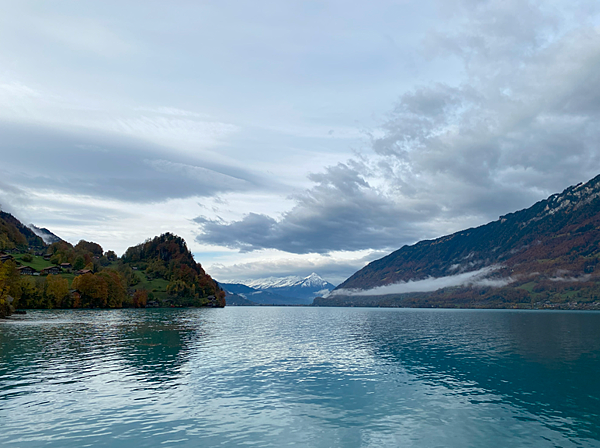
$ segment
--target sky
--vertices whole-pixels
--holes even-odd
[[[167,231],[183,236],[198,262],[217,280],[231,282],[274,276],[318,274],[337,285],[366,264],[403,246],[486,223],[600,174],[600,4],[596,1],[461,0],[285,1],[0,1],[0,207],[27,223],[46,228],[73,244],[84,238],[121,254],[129,247]]]

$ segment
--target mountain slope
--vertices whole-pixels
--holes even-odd
[[[528,306],[550,305],[570,302],[593,303],[600,295],[599,283],[600,273],[596,268],[600,257],[600,175],[585,184],[576,185],[535,204],[527,209],[508,214],[493,222],[433,240],[422,241],[412,246],[406,246],[381,259],[374,261],[353,275],[335,289],[329,297],[317,300],[315,304],[377,304],[419,306]]]
[[[14,249],[25,250],[29,247],[42,248],[46,246],[46,243],[30,229],[24,225],[16,218],[12,215],[6,212],[0,211],[0,250],[9,249]]]

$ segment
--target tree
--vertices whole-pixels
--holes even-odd
[[[0,317],[4,317],[10,315],[12,310],[17,304],[20,294],[19,286],[21,277],[16,268],[16,263],[13,261],[7,261],[0,264]]]
[[[19,306],[26,308],[47,308],[44,304],[44,286],[45,282],[41,277],[22,276],[18,286]]]
[[[85,273],[87,274],[77,276],[73,281],[72,286],[80,292],[81,296],[81,306],[94,308],[98,307],[103,308],[107,306],[108,294],[108,286],[106,280],[101,276],[90,273]]]
[[[77,256],[73,264],[73,269],[78,270],[80,270],[84,268],[85,266],[85,260],[83,256],[79,255],[80,256]]]
[[[89,242],[84,240],[80,240],[78,244],[75,247],[76,250],[78,250],[91,253],[94,255],[98,256],[102,256],[103,254],[103,248],[98,244],[93,242]]]
[[[65,299],[67,299],[69,295],[69,289],[68,280],[59,276],[51,275],[47,275],[45,283],[45,292],[46,296],[53,305],[54,307],[59,308],[63,307],[65,303]]]
[[[106,283],[108,292],[107,302],[107,306],[111,308],[121,308],[123,303],[127,298],[127,293],[124,279],[118,272],[111,269],[106,269],[95,275],[104,279]]]
[[[11,314],[11,310],[8,297],[9,297],[8,271],[6,263],[0,263],[0,318],[3,318]]]
[[[148,291],[144,289],[140,289],[135,291],[133,295],[133,299],[132,303],[134,307],[138,308],[142,307],[146,307],[147,302],[148,298]]]

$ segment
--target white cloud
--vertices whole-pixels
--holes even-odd
[[[219,143],[234,132],[238,131],[238,127],[227,123],[204,121],[196,119],[184,118],[180,116],[141,116],[128,118],[119,118],[105,122],[95,123],[89,123],[102,129],[106,129],[144,139],[160,144],[177,147],[191,150],[206,149]]]
[[[455,275],[436,278],[430,277],[426,279],[404,282],[382,286],[366,290],[348,289],[341,289],[332,291],[331,295],[354,296],[375,296],[393,294],[401,294],[415,292],[426,292],[435,291],[444,288],[466,285],[494,287],[499,287],[504,286],[512,282],[513,278],[505,278],[501,279],[493,278],[485,278],[499,268],[499,266],[489,266],[476,271],[467,272]]]
[[[205,268],[210,272],[213,277],[220,281],[233,283],[255,278],[263,278],[271,276],[283,277],[293,275],[306,276],[315,271],[322,277],[331,283],[336,285],[347,279],[350,275],[363,267],[371,261],[384,255],[386,253],[367,250],[363,251],[334,253],[329,256],[323,256],[318,254],[298,255],[272,250],[266,250],[248,254],[237,254],[232,251],[223,253],[204,264]],[[197,253],[197,258],[202,260],[202,253]]]

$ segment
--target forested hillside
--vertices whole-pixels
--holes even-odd
[[[127,272],[131,269],[143,274],[147,280],[162,280],[167,281],[166,292],[171,302],[183,306],[203,306],[209,304],[209,298],[220,306],[225,306],[225,294],[214,280],[205,272],[200,264],[196,262],[183,239],[170,233],[166,233],[142,244],[128,248],[121,261]]]
[[[99,244],[82,240],[74,246],[62,240],[48,245],[10,214],[0,212],[0,299],[0,317],[4,317],[16,309],[85,308],[158,307],[204,306],[225,307],[225,293],[194,259],[182,238],[167,233],[128,249],[121,260],[114,251],[105,251]]]
[[[16,249],[25,250],[30,247],[41,248],[45,246],[44,241],[31,230],[10,214],[0,210],[0,250],[7,250]]]
[[[600,296],[600,271],[598,264],[600,257],[600,175],[585,184],[569,187],[560,194],[555,194],[527,209],[508,214],[486,225],[461,231],[454,234],[404,247],[383,258],[369,264],[336,288],[330,297],[318,300],[316,304],[412,306],[553,307],[595,308]],[[478,279],[433,290],[408,293],[385,294],[385,286],[422,282],[445,278],[450,285],[453,278],[476,272],[483,273]],[[360,292],[380,287],[370,295]]]

